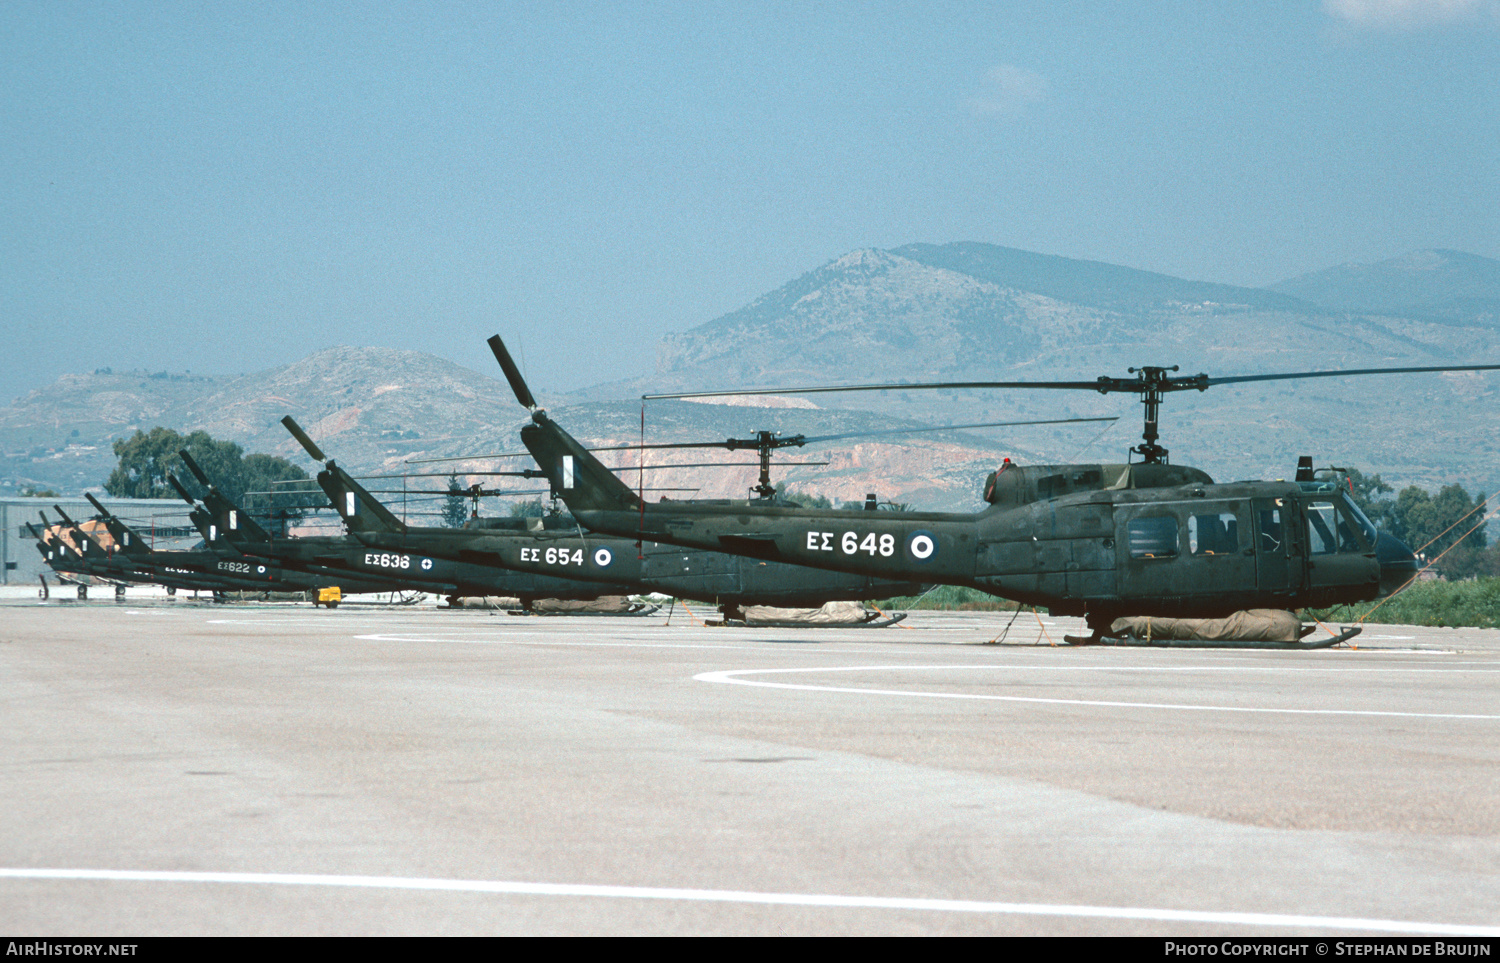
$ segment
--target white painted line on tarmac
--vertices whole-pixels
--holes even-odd
[[[765,892],[702,889],[369,876],[259,873],[0,868],[0,879],[309,886],[587,898],[688,901],[835,908],[1111,919],[1337,930],[1451,936],[1500,937],[1500,926],[1456,924],[1366,918],[1104,906]]]
[[[722,642],[684,643],[667,643],[623,641],[590,641],[558,637],[532,636],[524,638],[508,637],[442,637],[434,633],[413,634],[397,633],[378,633],[354,636],[356,640],[383,642],[554,647],[608,647],[662,649],[725,650],[743,650],[761,653],[772,651],[782,654],[828,655],[813,643],[789,643],[762,641],[757,644]],[[844,646],[839,649],[840,655],[882,652],[879,648],[860,649]]]
[[[697,681],[792,690],[887,696],[1009,702],[1038,704],[1162,710],[1331,716],[1386,717],[1500,721],[1500,715],[1485,714],[1429,713],[1382,710],[1313,709],[1253,707],[1204,704],[1178,704],[1008,696],[1001,695],[807,685],[752,680],[739,677],[754,675],[829,672],[848,672],[945,670],[1048,669],[1053,667],[994,666],[990,665],[958,666],[927,665],[921,666],[884,665],[817,668],[734,670],[701,673],[692,677]],[[1075,670],[1111,670],[1113,667],[1069,667]]]
[[[725,643],[672,643],[585,641],[564,639],[473,637],[469,638],[439,637],[435,633],[415,634],[393,633],[380,633],[354,636],[358,640],[384,642],[425,643],[443,643],[567,647],[615,647],[638,648],[693,649],[751,649],[764,652],[765,646],[738,645]]]

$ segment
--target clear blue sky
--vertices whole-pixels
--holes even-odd
[[[216,4],[11,2],[0,5],[0,249],[0,404],[67,372],[110,366],[220,373],[260,370],[342,342],[421,348],[489,372],[484,337],[499,331],[520,348],[537,387],[565,389],[644,372],[663,333],[699,325],[853,248],[974,240],[1252,286],[1335,265],[1443,246],[1500,258],[1500,2],[1491,0],[1336,0],[1293,3],[604,3]]]

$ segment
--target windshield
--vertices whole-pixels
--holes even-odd
[[[1369,542],[1373,546],[1377,540],[1377,533],[1374,525],[1347,494],[1341,491],[1340,497],[1346,510],[1353,517],[1364,532]]]

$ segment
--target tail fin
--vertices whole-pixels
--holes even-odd
[[[85,496],[99,514],[99,519],[106,527],[115,543],[126,555],[136,558],[141,558],[152,554],[152,549],[139,539],[131,529],[109,511],[90,493],[85,492]]]
[[[531,412],[533,424],[523,427],[520,432],[522,441],[549,479],[554,497],[561,497],[575,514],[582,511],[638,511],[642,502],[631,490],[570,435],[550,420],[539,406],[499,335],[493,335],[488,342],[519,403]]]
[[[177,477],[169,472],[166,476],[168,482],[190,507],[189,519],[202,536],[207,547],[215,551],[228,548],[219,544],[221,532],[212,515],[200,506]]]
[[[178,452],[180,458],[193,476],[200,484],[206,488],[211,488],[213,487],[209,479],[187,450],[183,449]]]
[[[640,498],[575,439],[552,421],[543,410],[535,410],[532,415],[533,423],[522,428],[520,434],[523,443],[549,478],[554,495],[563,499],[574,514],[589,511],[639,511],[642,506]]]
[[[177,453],[195,477],[209,492],[202,500],[204,505],[212,515],[222,534],[231,542],[239,541],[270,542],[272,537],[231,499],[221,493],[210,481],[186,449]]]
[[[325,470],[319,473],[316,479],[351,532],[386,533],[406,533],[407,526],[324,453],[300,427],[290,415],[282,419],[283,425],[314,459],[325,463]]]
[[[230,547],[222,543],[222,532],[211,514],[195,504],[193,508],[189,513],[189,519],[203,538],[205,545],[210,551],[221,552],[231,551]]]
[[[43,559],[50,565],[56,550],[49,539],[45,537],[44,532],[39,532],[32,523],[26,522],[26,530],[36,541],[36,546]]]
[[[326,469],[318,474],[317,480],[345,522],[350,532],[387,533],[406,533],[407,526],[355,480],[330,460]]]
[[[42,524],[42,538],[61,560],[80,558],[78,550],[64,535],[62,523],[54,524],[47,519],[44,512],[39,509],[38,513]]]
[[[54,504],[54,509],[63,520],[63,526],[59,526],[59,535],[66,533],[71,540],[80,555],[86,558],[101,558],[108,555],[107,551],[62,510],[59,505]]]

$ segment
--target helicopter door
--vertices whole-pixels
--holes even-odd
[[[1335,590],[1348,586],[1368,585],[1373,587],[1379,576],[1378,564],[1373,560],[1373,547],[1369,545],[1362,529],[1354,519],[1347,506],[1331,497],[1306,499],[1302,504],[1306,520],[1308,563],[1308,587],[1312,590]]]
[[[1176,597],[1185,594],[1180,564],[1182,523],[1172,507],[1155,504],[1143,504],[1134,506],[1117,506],[1118,542],[1120,546],[1119,590],[1122,597]]]
[[[1257,587],[1255,555],[1246,521],[1249,517],[1249,505],[1245,500],[1223,501],[1204,500],[1188,506],[1187,513],[1185,571],[1189,574],[1188,583],[1192,595],[1225,598],[1253,593]]]
[[[1261,593],[1293,592],[1301,586],[1302,578],[1297,536],[1295,507],[1286,499],[1279,498],[1253,499],[1256,585]]]

